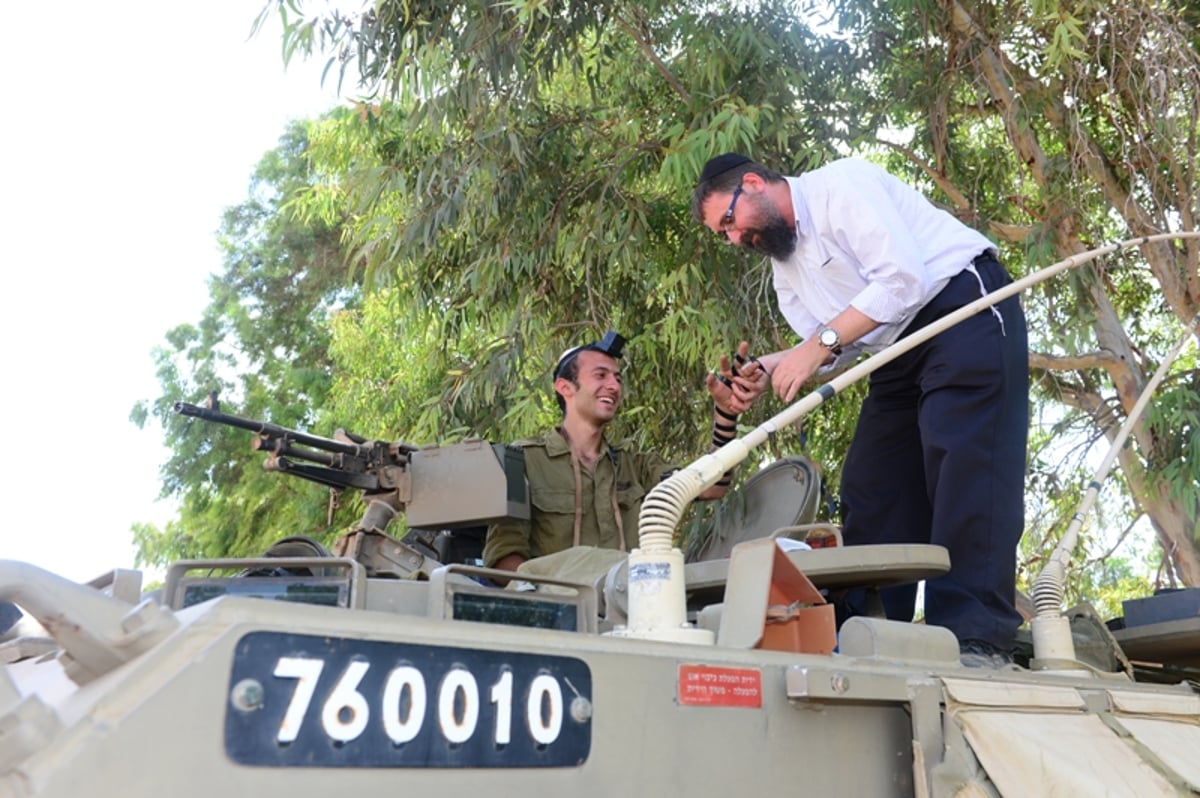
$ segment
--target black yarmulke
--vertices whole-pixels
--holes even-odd
[[[726,153],[710,159],[703,168],[699,178],[699,182],[704,182],[712,179],[730,170],[751,162],[746,156],[736,153]]]

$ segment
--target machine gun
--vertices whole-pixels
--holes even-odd
[[[264,470],[283,472],[325,485],[336,490],[355,488],[370,493],[397,489],[402,485],[412,454],[418,447],[409,444],[368,440],[339,428],[332,439],[312,435],[266,422],[248,419],[222,412],[215,394],[210,394],[205,406],[180,401],[175,403],[174,410],[178,414],[254,432],[251,449],[267,453]]]
[[[222,412],[215,393],[210,393],[204,406],[178,401],[174,406],[175,413],[253,432],[252,450],[267,453],[264,468],[323,484],[337,494],[349,487],[362,491],[367,507],[357,529],[342,538],[361,547],[372,534],[386,537],[386,529],[398,514],[405,512],[413,541],[437,553],[442,560],[455,560],[446,553],[446,531],[482,528],[497,521],[529,519],[528,486],[524,476],[523,450],[474,439],[455,444],[418,447],[407,443],[370,440],[339,428],[332,439]],[[413,558],[408,552],[393,553],[385,559],[406,561],[403,575],[409,577]]]

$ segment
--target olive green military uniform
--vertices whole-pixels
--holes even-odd
[[[516,553],[528,559],[562,551],[573,546],[576,512],[576,478],[569,444],[556,429],[539,438],[516,442],[525,452],[525,470],[530,489],[531,521],[497,524],[490,527],[482,557],[486,565],[493,566],[504,557]],[[620,549],[623,528],[625,550],[636,548],[638,515],[645,494],[674,469],[655,453],[629,451],[628,441],[609,446],[606,441],[594,471],[580,466],[580,524],[579,545]],[[613,506],[614,495],[621,517],[621,527],[617,523]]]

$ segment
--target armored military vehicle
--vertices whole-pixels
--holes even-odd
[[[0,645],[0,798],[156,795],[190,796],[473,795],[667,796],[790,795],[849,796],[1143,796],[1200,794],[1200,627],[1195,590],[1130,605],[1125,628],[1112,631],[1085,608],[1062,611],[1052,586],[1038,595],[1027,657],[1011,668],[964,668],[956,638],[945,628],[856,616],[836,629],[829,593],[847,587],[877,588],[934,577],[950,567],[945,551],[931,546],[842,546],[836,529],[813,521],[817,476],[801,457],[780,461],[745,482],[742,508],[731,510],[703,546],[685,555],[673,539],[682,507],[747,453],[793,410],[675,474],[646,496],[636,549],[627,554],[575,548],[512,576],[442,556],[489,522],[529,512],[520,457],[482,440],[432,448],[371,441],[341,432],[328,440],[182,403],[178,411],[250,429],[272,468],[336,487],[362,490],[367,506],[361,523],[329,551],[315,541],[289,537],[258,558],[183,561],[170,566],[163,588],[143,596],[140,573],[118,570],[81,585],[26,564],[0,561],[0,625],[11,625],[17,608],[41,625]],[[834,385],[795,405],[802,413],[840,389]],[[409,531],[401,538],[387,534],[392,520],[403,512]]]
[[[1112,633],[1078,624],[1050,654],[1006,670],[963,668],[954,635],[936,627],[860,616],[835,629],[826,591],[847,586],[876,587],[930,577],[949,568],[945,552],[933,547],[839,547],[835,530],[807,522],[816,476],[802,459],[783,460],[746,483],[746,504],[693,563],[646,523],[630,556],[572,550],[551,576],[523,572],[519,583],[495,587],[496,571],[436,560],[418,533],[399,540],[383,531],[398,508],[428,528],[461,529],[524,512],[521,468],[490,444],[471,442],[445,447],[399,448],[358,475],[377,478],[364,522],[331,552],[301,537],[283,540],[262,558],[176,562],[159,593],[143,598],[139,573],[119,570],[84,586],[23,563],[0,562],[0,600],[18,606],[46,630],[0,644],[0,796],[169,795],[324,795],[392,791],[491,795],[768,795],[886,796],[1185,795],[1200,791],[1200,697],[1186,679],[1200,663],[1200,621],[1194,609]],[[1154,662],[1155,683],[1136,680],[1136,662]],[[343,439],[361,452],[390,448]],[[296,446],[283,435],[279,457]]]

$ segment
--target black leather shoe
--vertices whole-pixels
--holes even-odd
[[[969,639],[961,642],[960,647],[960,661],[964,667],[1003,669],[1016,669],[1011,654],[985,641]]]

